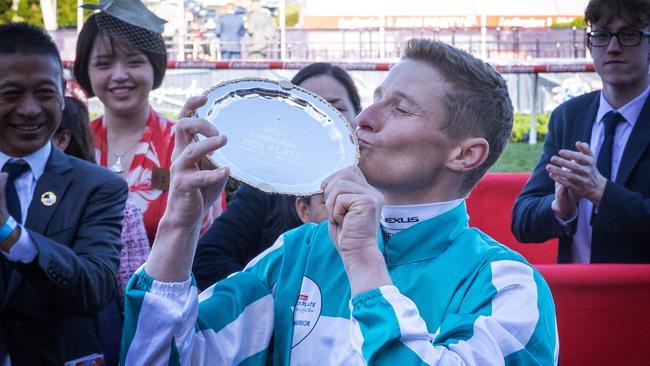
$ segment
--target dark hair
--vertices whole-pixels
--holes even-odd
[[[311,197],[313,196],[299,196],[298,199],[304,203],[304,204],[308,206],[311,205]]]
[[[67,130],[70,134],[70,141],[64,152],[69,155],[94,163],[95,163],[94,151],[94,147],[89,126],[89,120],[88,111],[85,105],[75,97],[65,96],[65,107],[63,111],[61,123],[55,133],[55,135]]]
[[[619,17],[632,25],[641,28],[650,25],[650,2],[646,0],[590,0],[585,10],[585,22],[590,26],[602,20],[606,23],[610,22],[613,17]]]
[[[328,63],[320,62],[311,64],[299,71],[291,80],[292,84],[299,85],[307,79],[321,75],[326,75],[332,77],[341,83],[346,90],[353,107],[355,115],[359,114],[361,110],[360,96],[354,82],[348,73],[340,67]]]
[[[112,51],[121,44],[130,46],[135,48],[144,54],[152,65],[154,77],[153,89],[158,88],[162,83],[167,67],[167,53],[154,53],[140,48],[130,42],[125,38],[118,37],[103,31],[99,28],[95,19],[99,14],[97,13],[90,16],[84,24],[79,34],[76,46],[76,57],[73,69],[73,73],[74,77],[91,98],[95,95],[90,82],[90,78],[88,69],[90,61],[90,55],[93,49],[94,43],[98,36],[105,36]],[[164,42],[161,36],[156,34],[150,42],[162,42],[164,47]],[[124,27],[136,27],[122,21]],[[115,18],[114,22],[121,22]]]
[[[50,36],[42,29],[26,23],[8,23],[0,25],[0,54],[24,54],[50,56],[54,57],[57,61],[61,66],[61,57],[56,45]],[[61,67],[61,77],[63,77],[62,66]]]
[[[481,137],[486,139],[489,145],[488,157],[484,163],[472,171],[464,182],[464,190],[468,192],[497,160],[507,144],[513,125],[513,108],[505,80],[491,66],[468,53],[441,42],[424,39],[410,39],[404,53],[404,58],[423,62],[440,72],[451,87],[445,88],[444,104],[446,120],[441,129],[447,136],[453,139],[472,137]]]
[[[356,87],[351,77],[346,71],[339,67],[328,63],[320,62],[311,64],[302,69],[290,80],[292,84],[299,85],[307,79],[321,75],[331,76],[342,84],[346,90],[353,107],[355,114],[359,114],[361,110],[360,98]],[[295,226],[301,224],[301,220],[297,213],[295,206],[295,196],[287,195],[277,195],[278,197],[269,215],[276,218],[272,222],[272,226],[269,231],[275,231],[288,226]],[[310,203],[310,197],[302,197],[303,201],[308,204]]]

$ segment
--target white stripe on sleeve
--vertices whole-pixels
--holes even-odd
[[[462,365],[463,361],[455,354],[450,352],[446,352],[446,348],[432,345],[432,336],[428,332],[425,322],[420,315],[415,303],[407,297],[400,294],[397,288],[393,286],[386,286],[380,288],[383,298],[390,304],[394,311],[398,321],[401,335],[401,342],[412,351],[424,362],[430,365],[450,365],[457,364]]]
[[[191,286],[191,279],[186,281],[178,283],[164,283],[153,281],[151,291],[145,294],[138,318],[135,334],[127,353],[125,361],[125,365],[168,365],[171,351],[171,338],[182,332],[194,332],[193,328],[195,323],[198,308],[196,287]]]
[[[538,299],[537,286],[533,276],[533,269],[526,264],[516,261],[504,260],[491,263],[492,277],[492,283],[498,293],[492,298],[492,313],[488,316],[479,316],[474,324],[473,336],[467,340],[449,345],[449,349],[457,353],[465,360],[471,364],[482,364],[503,365],[505,357],[524,348],[532,336],[539,319]]]
[[[463,340],[445,347],[433,345],[431,336],[427,330],[426,324],[420,315],[415,304],[408,298],[400,294],[397,288],[390,286],[380,288],[383,297],[391,306],[396,314],[401,334],[401,342],[428,364],[495,365],[503,365],[505,357],[524,348],[532,336],[539,319],[537,284],[534,279],[532,268],[521,262],[506,260],[491,263],[492,283],[497,293],[492,299],[490,316],[479,316],[474,323],[473,336],[467,340]],[[363,341],[356,319],[352,319],[352,338],[355,348],[359,351]]]
[[[186,349],[180,354],[186,356],[181,358],[181,365],[236,365],[245,359],[267,349],[273,332],[274,318],[274,301],[272,295],[267,295],[248,305],[238,318],[217,332],[211,329],[205,329],[195,335],[191,344],[186,345]]]

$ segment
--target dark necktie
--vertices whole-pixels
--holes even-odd
[[[1,171],[8,173],[9,176],[7,182],[5,192],[5,199],[7,204],[7,208],[10,214],[18,223],[22,222],[21,204],[14,183],[15,179],[30,169],[28,164],[21,160],[22,161],[17,161],[7,162]]]
[[[604,135],[604,140],[598,155],[597,168],[601,175],[608,179],[611,177],[612,155],[615,131],[618,124],[621,122],[625,121],[622,115],[614,111],[610,111],[604,116],[603,121],[605,134]]]

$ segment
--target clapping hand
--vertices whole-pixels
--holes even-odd
[[[596,166],[596,159],[588,144],[583,142],[576,142],[576,151],[567,150],[563,149],[559,151],[559,156],[553,156],[550,162],[546,167],[549,177],[562,187],[556,187],[556,197],[553,205],[558,209],[557,216],[566,216],[571,210],[567,211],[568,207],[574,209],[577,203],[581,198],[585,198],[589,200],[595,205],[599,205],[607,182],[607,179],[601,175]]]

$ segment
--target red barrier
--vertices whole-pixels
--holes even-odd
[[[488,173],[482,178],[466,200],[467,208],[470,219],[468,224],[481,230],[499,242],[520,253],[532,264],[545,263],[557,263],[558,240],[554,239],[543,243],[532,243],[524,244],[518,241],[511,232],[511,216],[515,198],[521,191],[528,178],[529,173]]]
[[[650,265],[589,264],[585,265],[535,265],[550,285],[556,307],[560,347],[560,366],[597,365],[650,365],[650,272]]]
[[[233,61],[199,61],[192,60],[188,61],[168,61],[168,69],[252,69],[256,70],[277,69],[301,69],[314,62],[310,61],[247,61],[243,60]],[[524,74],[547,73],[582,72],[594,72],[594,66],[590,63],[579,63],[575,64],[544,64],[522,65],[493,65],[498,72],[506,74]],[[387,71],[395,64],[390,62],[331,62],[335,65],[351,71]],[[65,68],[72,68],[73,61],[64,61],[63,63]]]

